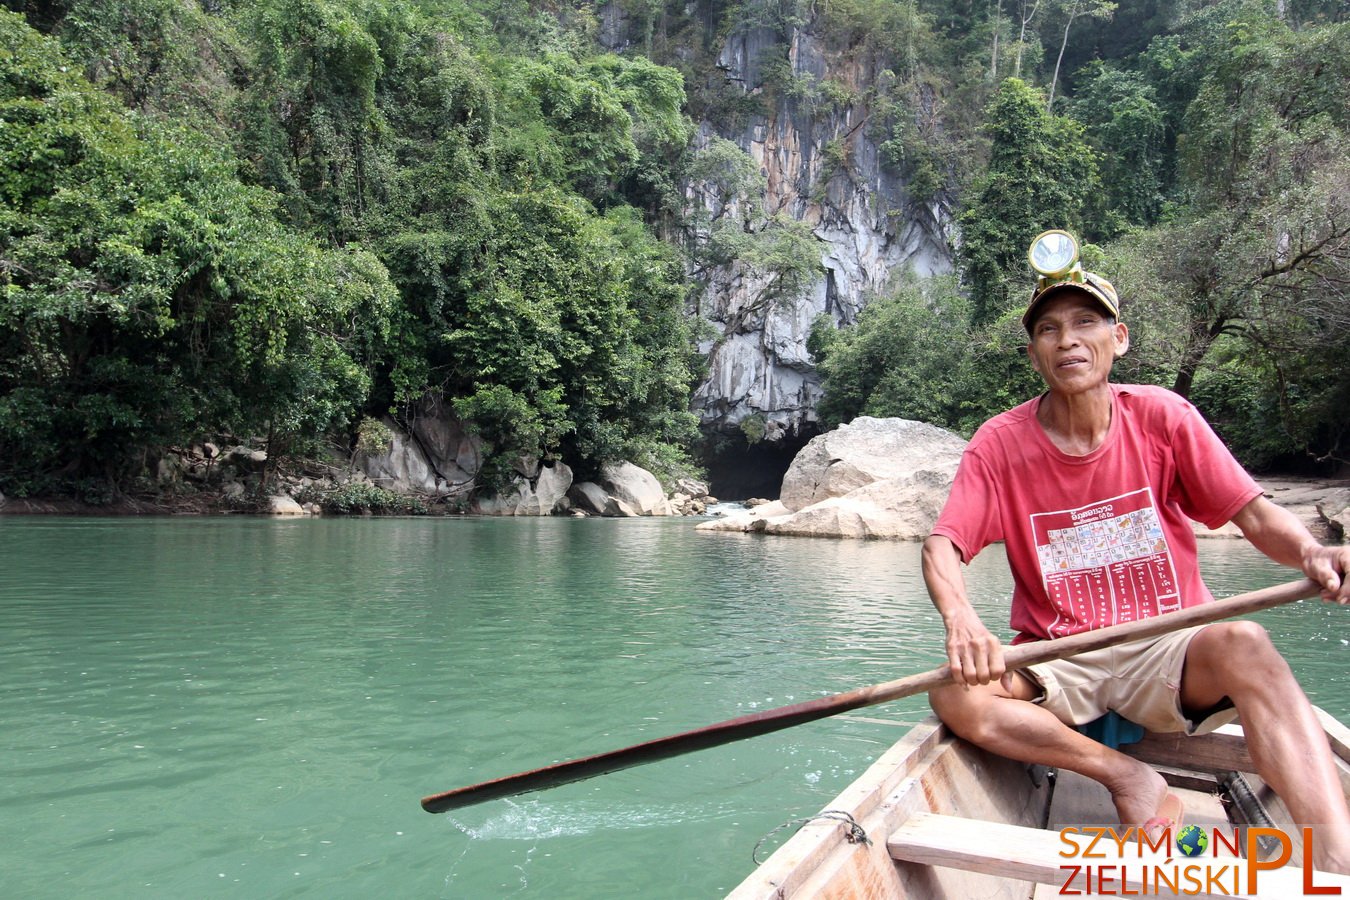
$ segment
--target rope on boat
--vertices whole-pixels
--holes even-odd
[[[781,830],[795,826],[799,829],[817,820],[832,820],[848,825],[845,839],[852,844],[860,843],[871,846],[872,842],[862,827],[849,812],[838,810],[825,810],[813,816],[784,822],[767,833],[758,841],[752,850],[752,860],[757,867],[763,862],[758,857],[759,850],[768,839]]]

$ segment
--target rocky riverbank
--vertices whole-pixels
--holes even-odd
[[[382,452],[345,458],[292,460],[270,467],[266,451],[241,445],[223,448],[207,443],[166,453],[157,463],[155,473],[134,479],[124,492],[101,498],[0,498],[0,514],[135,515],[191,515],[268,514],[281,516],[352,515],[450,515],[535,516],[560,515],[618,517],[701,515],[716,501],[703,481],[679,477],[668,491],[651,472],[625,461],[604,464],[593,481],[576,481],[566,464],[517,459],[500,492],[484,489],[476,483],[477,470],[462,481],[448,482],[417,448],[394,444]]]
[[[593,480],[577,481],[566,464],[523,458],[515,461],[501,491],[486,491],[476,485],[478,449],[475,439],[445,417],[427,414],[406,431],[388,422],[389,438],[375,451],[269,467],[265,451],[240,445],[221,448],[209,442],[167,454],[126,493],[97,502],[0,497],[0,514],[152,515],[270,514],[283,516],[400,514],[528,516],[705,516],[717,502],[703,482],[685,477],[666,487],[649,471],[624,460],[603,465]],[[795,458],[783,479],[779,499],[750,503],[696,526],[700,529],[839,538],[920,540],[928,534],[946,498],[965,443],[958,435],[918,421],[861,417],[811,441]],[[1271,476],[1258,479],[1270,499],[1293,512],[1317,538],[1329,542],[1344,541],[1350,528],[1350,478],[1328,479]],[[1242,537],[1232,524],[1213,532],[1196,525],[1200,537]]]

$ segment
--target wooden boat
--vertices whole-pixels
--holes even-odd
[[[1187,859],[1167,840],[1154,849],[1131,841],[1116,846],[1110,837],[1121,831],[1106,790],[1095,783],[1069,772],[1056,773],[993,756],[957,738],[931,716],[911,730],[813,820],[794,835],[728,896],[734,900],[764,900],[786,898],[911,898],[917,900],[996,898],[1023,900],[1065,895],[1254,896],[1287,899],[1315,892],[1350,894],[1350,877],[1301,870],[1302,837],[1281,800],[1254,771],[1241,728],[1234,723],[1206,736],[1152,735],[1122,750],[1158,768],[1187,807],[1183,821],[1221,839],[1201,858]],[[1339,767],[1343,789],[1350,791],[1350,730],[1318,710]],[[1250,860],[1242,859],[1249,837],[1261,865],[1274,865],[1288,840],[1292,864],[1256,872],[1255,893],[1245,877]],[[1175,876],[1180,865],[1194,863],[1225,871],[1205,882]],[[1090,859],[1089,837],[1095,834],[1113,849],[1114,858]],[[1069,871],[1072,865],[1095,867],[1097,879],[1090,870]],[[1059,829],[1078,828],[1067,841]],[[1149,883],[1148,865],[1161,866]]]

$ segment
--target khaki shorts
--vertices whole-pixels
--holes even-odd
[[[1152,732],[1185,732],[1202,735],[1234,720],[1238,713],[1229,703],[1210,711],[1198,722],[1190,720],[1181,708],[1179,694],[1186,652],[1191,640],[1204,626],[1079,654],[1070,658],[1032,666],[1021,670],[1042,688],[1043,694],[1037,701],[1066,724],[1082,726],[1112,711]]]

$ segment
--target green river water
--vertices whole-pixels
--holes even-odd
[[[3,681],[0,703],[0,867],[9,897],[214,897],[713,898],[725,893],[752,869],[751,852],[767,833],[763,857],[791,832],[777,826],[820,809],[927,709],[919,697],[549,791],[435,816],[419,809],[420,796],[927,669],[941,662],[941,627],[922,589],[917,545],[697,533],[692,520],[320,519],[116,519],[0,517],[0,611]],[[1313,602],[1260,614],[1316,702],[1343,719],[1350,715],[1350,613]],[[1202,542],[1204,571],[1220,597],[1294,578],[1238,541]],[[994,547],[967,574],[988,622],[998,622],[1010,581]]]

